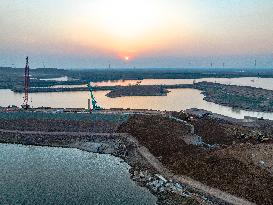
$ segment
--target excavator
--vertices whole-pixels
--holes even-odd
[[[93,89],[91,85],[91,81],[88,85],[88,88],[90,92],[91,97],[92,109],[89,105],[88,108],[90,113],[92,113],[94,111],[103,110],[103,108],[97,105],[97,102],[93,94]]]

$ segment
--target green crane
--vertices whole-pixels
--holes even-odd
[[[89,108],[88,108],[90,112],[98,110],[102,110],[104,108],[101,108],[101,107],[97,105],[97,100],[96,102],[95,98],[93,94],[93,90],[91,84],[91,83],[88,84],[88,88],[90,92],[92,105],[92,110],[89,105]]]

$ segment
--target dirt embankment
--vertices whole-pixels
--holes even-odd
[[[12,119],[0,119],[0,143],[8,143],[43,146],[49,146],[71,148],[77,148],[85,151],[98,153],[111,154],[125,160],[125,162],[132,166],[131,173],[134,180],[141,185],[150,189],[158,198],[158,204],[166,204],[170,205],[183,204],[188,204],[189,201],[192,204],[199,204],[195,198],[201,199],[202,195],[197,197],[193,190],[193,195],[185,196],[181,195],[180,192],[190,194],[187,187],[183,188],[173,182],[169,181],[167,182],[163,181],[155,175],[157,171],[146,159],[140,152],[138,144],[134,140],[133,138],[126,133],[117,133],[117,128],[124,119],[120,120],[114,121],[112,116],[108,121],[103,117],[96,114],[91,115],[96,118],[104,118],[103,122],[99,119],[95,120],[94,119],[84,121],[61,119],[56,120],[52,119],[24,119],[24,121]],[[20,113],[13,113],[5,116],[11,118],[17,118],[13,115],[17,115]],[[177,187],[177,185],[179,194],[176,193]],[[218,198],[213,200],[217,202]]]
[[[194,88],[202,90],[206,101],[212,102],[223,105],[228,106],[239,109],[255,111],[266,112],[273,112],[273,91],[259,88],[244,86],[227,85],[216,83],[204,82],[194,84]]]
[[[202,119],[194,121],[188,121],[195,126],[195,133],[202,137],[205,143],[218,144],[218,148],[210,149],[203,148],[205,147],[186,144],[184,140],[186,135],[190,137],[188,127],[176,121],[157,116],[142,116],[138,115],[130,118],[128,122],[123,123],[118,132],[128,132],[138,140],[143,146],[147,147],[152,154],[159,159],[161,163],[175,174],[188,176],[209,186],[214,187],[232,194],[241,197],[258,204],[273,204],[273,177],[269,172],[253,163],[246,163],[230,154],[225,152],[219,152],[219,150],[223,150],[235,143],[251,143],[251,140],[242,139],[241,134],[252,132],[247,128],[242,126],[235,127],[232,125],[215,121],[208,119]]]
[[[174,174],[179,176],[184,175],[202,183],[259,204],[268,205],[273,203],[273,180],[271,159],[273,155],[273,146],[268,140],[267,144],[259,142],[260,137],[269,137],[273,131],[273,125],[271,121],[261,120],[254,122],[247,122],[214,117],[207,115],[192,115],[181,112],[150,114],[140,113],[130,116],[111,114],[95,114],[91,115],[79,114],[66,114],[18,113],[1,113],[0,118],[0,143],[16,143],[30,145],[36,145],[70,147],[74,147],[89,151],[108,153],[127,159],[128,163],[141,169],[152,168],[141,156],[139,147],[148,148],[149,152]],[[131,142],[126,132],[136,139],[141,146]]]
[[[84,132],[102,132],[109,133],[114,132],[117,126],[117,123],[113,122],[101,121],[91,122],[85,121],[63,120],[58,119],[54,120],[55,119],[40,120],[36,119],[20,120],[1,120],[0,118],[0,128],[3,129],[12,130],[16,130],[19,128],[20,130],[33,131],[45,131],[52,132],[56,131],[60,132],[64,131],[69,132],[75,132],[79,131]]]

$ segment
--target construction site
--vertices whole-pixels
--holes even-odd
[[[151,191],[158,199],[157,204],[252,204],[269,205],[273,204],[273,166],[272,162],[273,154],[273,121],[255,118],[235,119],[212,113],[204,110],[194,109],[178,112],[150,110],[112,109],[103,109],[96,100],[93,91],[92,83],[87,84],[90,92],[90,99],[85,99],[89,109],[48,108],[50,107],[31,108],[29,100],[30,74],[28,57],[26,59],[24,82],[24,100],[22,108],[14,107],[8,107],[0,108],[0,143],[71,148],[76,148],[88,152],[113,155],[122,159],[131,166],[130,172],[132,180]]]

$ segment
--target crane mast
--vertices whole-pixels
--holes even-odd
[[[24,109],[28,109],[30,106],[28,102],[29,100],[29,90],[30,80],[29,71],[30,73],[29,64],[29,59],[30,58],[26,57],[25,73],[24,74],[24,102],[22,106]]]

